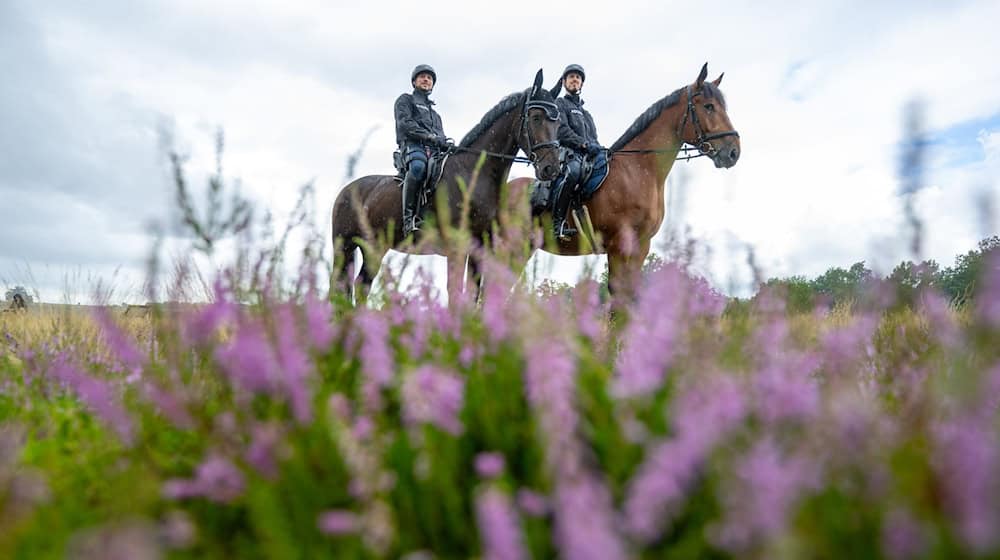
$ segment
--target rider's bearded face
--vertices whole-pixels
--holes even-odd
[[[434,82],[432,77],[429,73],[423,72],[416,76],[414,80],[414,84],[415,88],[419,89],[425,92],[429,92],[433,88]]]
[[[564,88],[570,93],[574,94],[579,93],[582,86],[583,80],[579,73],[571,72],[566,75],[564,82]]]

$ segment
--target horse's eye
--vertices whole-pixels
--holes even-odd
[[[714,104],[710,103],[709,103],[704,106],[707,112],[712,112],[714,111]]]

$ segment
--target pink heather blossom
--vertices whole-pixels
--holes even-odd
[[[772,424],[788,419],[806,420],[816,415],[819,411],[820,397],[819,387],[816,380],[812,375],[818,363],[818,359],[811,355],[791,352],[784,355],[780,362],[774,361],[756,373],[753,381],[758,411],[764,421]]]
[[[816,464],[802,456],[787,456],[781,452],[772,440],[766,439],[757,443],[736,467],[736,477],[722,495],[725,512],[722,522],[712,528],[713,538],[717,545],[734,552],[746,550],[757,544],[779,538],[786,529],[789,516],[793,508],[806,491],[816,488],[820,478]]]
[[[188,412],[182,399],[177,395],[166,389],[160,387],[151,381],[147,381],[142,386],[144,398],[155,406],[158,411],[175,426],[182,429],[192,429],[195,425],[194,421]]]
[[[101,336],[119,363],[126,368],[128,373],[140,372],[147,362],[147,357],[138,348],[135,341],[131,335],[119,327],[112,317],[108,308],[101,306],[93,314],[101,332]]]
[[[907,560],[922,557],[925,553],[929,544],[926,529],[905,510],[893,510],[884,518],[881,537],[883,553],[892,560]]]
[[[357,533],[360,529],[360,520],[356,514],[350,511],[344,510],[329,510],[321,513],[317,521],[317,525],[321,532],[328,535],[335,536],[349,535]]]
[[[312,350],[321,352],[329,350],[329,346],[336,337],[337,332],[333,323],[333,309],[330,302],[316,298],[314,294],[310,294],[306,299],[304,305],[309,339]]]
[[[459,376],[430,365],[425,365],[410,373],[404,381],[402,386],[403,414],[406,421],[411,425],[421,423],[429,423],[453,435],[460,435],[464,429],[459,417],[464,401],[464,380]]]
[[[516,280],[509,268],[490,258],[484,258],[482,262],[484,282],[482,313],[482,321],[492,341],[501,341],[507,338],[511,330],[508,315],[509,308],[508,301],[511,295],[511,290]]]
[[[545,496],[527,488],[520,488],[517,493],[516,498],[519,509],[526,515],[533,517],[544,517],[549,511],[549,501]]]
[[[270,342],[262,325],[256,322],[249,322],[241,326],[228,344],[217,348],[215,352],[215,358],[220,367],[237,386],[252,392],[275,393],[279,388],[280,368],[275,358]]]
[[[629,534],[643,542],[655,540],[664,525],[678,511],[706,458],[721,438],[741,423],[746,413],[746,404],[740,384],[731,376],[717,375],[698,382],[678,395],[672,416],[676,434],[674,438],[659,443],[649,450],[647,457],[629,483],[624,506],[624,524]]]
[[[939,423],[932,430],[934,445],[932,461],[944,490],[944,506],[955,521],[958,534],[970,549],[979,554],[995,550],[1000,543],[1000,504],[1000,480],[997,475],[1000,470],[1000,456],[991,414],[967,413],[961,417]]]
[[[528,400],[539,419],[540,434],[545,440],[547,465],[556,481],[554,514],[556,527],[556,542],[562,557],[573,559],[592,559],[612,560],[625,557],[624,546],[617,532],[610,495],[602,481],[589,472],[583,461],[581,445],[576,436],[578,417],[575,406],[576,394],[576,375],[575,360],[565,342],[557,338],[539,337],[528,342],[525,377]]]
[[[171,499],[181,499],[203,497],[211,501],[223,503],[231,503],[237,500],[243,493],[245,486],[243,474],[227,459],[219,455],[211,455],[197,468],[194,479],[173,479],[166,482],[164,488],[164,495]]]
[[[183,342],[189,346],[213,344],[218,330],[226,324],[236,320],[239,314],[239,306],[230,300],[228,289],[224,288],[221,278],[214,283],[214,300],[209,304],[201,307],[191,313],[186,314],[181,325],[181,333]]]
[[[483,478],[495,478],[499,476],[503,473],[505,466],[505,461],[503,453],[493,452],[486,452],[478,454],[475,458],[475,468],[478,475]]]
[[[65,355],[57,358],[51,370],[51,375],[72,390],[89,409],[109,427],[115,430],[121,439],[126,443],[132,442],[134,432],[132,419],[122,404],[116,390],[106,381],[100,380],[88,374],[70,363]]]
[[[507,495],[495,489],[490,488],[480,494],[476,500],[476,515],[482,544],[483,556],[486,560],[518,560],[528,558],[527,552],[518,517]]]
[[[282,443],[282,429],[276,425],[259,424],[253,427],[251,443],[246,451],[245,458],[248,464],[264,477],[270,480],[276,480],[279,474],[278,462],[280,450]]]
[[[363,339],[359,353],[363,372],[365,376],[362,388],[365,405],[372,410],[380,410],[383,402],[381,391],[392,383],[395,370],[392,349],[389,342],[389,326],[382,314],[372,310],[362,310],[355,316],[355,327],[363,334]]]
[[[833,373],[846,373],[859,362],[865,360],[873,353],[872,338],[878,325],[878,318],[873,315],[861,315],[848,325],[832,329],[822,337],[822,354],[826,369]]]
[[[277,322],[277,356],[281,374],[281,385],[289,399],[294,417],[300,424],[304,425],[310,422],[312,417],[312,397],[311,380],[313,369],[313,362],[306,349],[301,346],[297,336],[296,324],[293,306],[285,305],[275,311]]]
[[[611,499],[608,489],[593,476],[581,473],[579,476],[559,481],[556,491],[555,528],[555,539],[561,557],[574,560],[614,560],[626,558],[624,545],[617,532],[616,525],[612,512]]]
[[[576,303],[577,327],[582,335],[595,342],[600,342],[605,329],[604,320],[608,310],[600,302],[599,285],[594,280],[586,280],[579,283],[574,289],[575,293],[573,297]]]
[[[665,266],[652,274],[641,290],[630,322],[625,332],[623,349],[618,358],[612,391],[615,396],[621,398],[633,398],[653,393],[664,385],[667,371],[677,354],[682,351],[684,314],[684,275],[676,266]]]

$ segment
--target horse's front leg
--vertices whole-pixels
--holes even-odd
[[[611,317],[613,325],[622,325],[627,318],[628,309],[635,301],[642,278],[642,266],[649,251],[651,243],[647,240],[638,244],[632,243],[620,244],[615,242],[608,245],[608,288],[611,295]]]
[[[447,256],[447,287],[449,299],[449,306],[455,307],[465,298],[464,290],[466,262],[469,256],[465,253],[460,253]]]

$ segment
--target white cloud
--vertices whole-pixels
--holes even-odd
[[[291,207],[298,185],[315,177],[321,224],[342,182],[345,161],[371,126],[378,127],[357,167],[358,174],[389,172],[394,139],[391,106],[416,63],[431,62],[441,78],[435,95],[449,135],[460,138],[502,95],[528,86],[536,68],[544,67],[551,85],[567,62],[581,62],[589,71],[584,97],[595,116],[602,141],[609,145],[649,104],[692,80],[707,59],[712,77],[725,70],[723,88],[744,149],[739,165],[722,173],[703,160],[675,166],[685,171],[683,205],[669,209],[667,228],[690,231],[709,246],[706,266],[717,280],[746,277],[744,246],[752,245],[767,274],[814,274],[861,260],[894,262],[906,257],[895,165],[904,105],[913,98],[924,99],[931,132],[995,116],[1000,103],[1000,68],[995,63],[997,2],[879,4],[857,1],[800,4],[772,2],[730,6],[633,2],[618,9],[584,9],[577,2],[513,3],[504,11],[451,1],[421,8],[398,2],[333,3],[314,1],[293,3],[181,2],[114,3],[93,7],[69,3],[13,3],[0,8],[0,60],[11,70],[0,85],[0,121],[20,124],[18,135],[0,133],[0,143],[19,163],[0,164],[0,189],[26,199],[55,191],[92,205],[98,215],[50,209],[46,219],[76,221],[84,232],[103,219],[112,225],[106,231],[140,236],[147,217],[165,217],[169,196],[163,160],[157,152],[157,127],[169,120],[190,153],[193,185],[213,166],[212,135],[217,125],[226,128],[226,173],[242,177],[247,192],[279,215]],[[997,130],[983,130],[978,139],[983,150],[957,168],[935,171],[917,205],[928,227],[927,253],[947,264],[990,228],[978,215],[977,197],[993,192],[1000,150]],[[0,258],[24,261],[61,258],[57,238],[41,239],[31,254],[5,244]],[[548,275],[567,280],[583,267],[577,260],[541,258]],[[142,260],[141,244],[124,243],[132,252],[111,257],[128,263]]]

